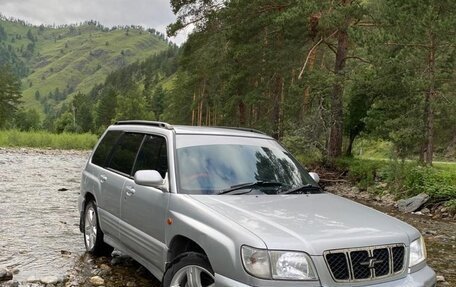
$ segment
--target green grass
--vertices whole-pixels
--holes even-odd
[[[379,140],[375,140],[363,138],[360,138],[355,141],[353,149],[353,155],[358,157],[376,159],[390,158],[392,153],[393,147],[392,143],[385,141]]]
[[[92,134],[75,134],[71,133],[53,134],[45,131],[23,132],[15,130],[5,130],[0,132],[0,147],[22,147],[41,148],[64,149],[68,150],[72,149],[81,150],[88,150],[93,148],[97,141],[98,137]]]
[[[445,171],[452,173],[456,175],[456,162],[444,162],[436,161],[438,162],[434,162],[433,165],[434,167],[440,170]]]

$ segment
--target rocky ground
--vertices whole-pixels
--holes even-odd
[[[0,192],[2,196],[0,203],[0,286],[34,287],[99,286],[113,287],[128,286],[143,286],[158,287],[159,283],[150,273],[132,259],[116,251],[109,257],[94,258],[84,253],[82,237],[78,229],[77,197],[80,177],[88,152],[23,149],[0,149],[0,168],[2,176],[0,178]],[[428,249],[429,264],[435,269],[439,276],[438,286],[456,286],[456,222],[448,216],[444,219],[439,219],[446,210],[436,209],[415,214],[398,212],[392,196],[377,197],[360,191],[343,180],[326,186],[327,190],[365,204],[403,220],[417,227],[425,237]]]
[[[409,213],[403,213],[398,210],[398,202],[394,201],[394,196],[388,194],[380,196],[361,191],[347,182],[343,181],[327,186],[325,189],[330,192],[340,195],[369,206],[406,222],[417,228],[421,232],[425,239],[428,253],[428,263],[436,272],[438,276],[438,282],[437,286],[456,286],[456,222],[453,218],[442,206],[438,206],[415,212]]]

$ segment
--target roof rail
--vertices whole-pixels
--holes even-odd
[[[116,125],[138,125],[153,126],[167,129],[172,130],[173,128],[173,126],[167,123],[163,122],[154,121],[136,120],[127,120],[123,121],[118,121],[113,124]]]
[[[217,128],[222,128],[236,130],[250,132],[266,135],[268,135],[267,134],[263,132],[256,129],[251,128],[237,127],[221,126],[214,126]]]

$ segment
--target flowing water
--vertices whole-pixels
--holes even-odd
[[[24,281],[31,276],[41,278],[49,275],[68,278],[75,283],[69,286],[91,286],[88,278],[98,274],[104,278],[107,286],[159,286],[159,282],[138,264],[131,260],[120,260],[108,258],[94,258],[84,253],[83,240],[78,228],[79,216],[77,209],[77,201],[81,171],[88,156],[89,152],[22,149],[0,149],[0,268],[15,269],[18,273],[13,276],[15,280]],[[428,248],[429,263],[439,275],[444,275],[449,285],[439,284],[437,286],[456,286],[456,225],[454,221],[433,220],[428,217],[399,213],[392,207],[387,207],[371,202],[363,202],[417,227],[425,236]]]
[[[38,277],[54,275],[63,276],[67,270],[73,267],[75,261],[84,251],[82,237],[78,229],[77,199],[79,192],[80,175],[88,154],[84,152],[37,150],[9,150],[1,149],[0,154],[0,266],[20,271],[14,279],[24,280],[32,275]]]

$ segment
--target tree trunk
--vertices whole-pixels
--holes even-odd
[[[329,159],[332,160],[342,155],[343,127],[343,74],[342,74],[345,67],[345,63],[348,47],[348,37],[347,28],[341,28],[338,33],[338,39],[336,56],[335,69],[334,69],[336,76],[335,82],[333,85],[333,90],[331,96],[331,123],[330,132],[327,151]]]
[[[279,117],[279,130],[278,135],[280,141],[283,137],[284,133],[284,114],[285,96],[285,82],[284,78],[282,78],[281,83],[282,83],[281,87],[280,98]]]
[[[203,79],[203,81],[200,96],[199,110],[198,121],[198,126],[202,126],[203,122],[203,113],[204,103],[206,88],[206,79]]]
[[[245,109],[245,105],[243,101],[241,100],[240,99],[238,103],[239,115],[239,126],[244,127],[246,123]]]
[[[194,92],[193,96],[192,111],[192,126],[195,125],[195,114],[196,116],[195,111],[196,95],[196,92]]]
[[[456,128],[453,133],[454,135],[453,139],[451,141],[446,148],[445,152],[445,156],[448,157],[452,157],[456,156]]]
[[[435,97],[436,93],[435,88],[435,51],[436,53],[435,38],[432,32],[430,36],[431,40],[431,44],[429,50],[428,66],[429,76],[429,88],[425,95],[425,124],[424,155],[424,160],[425,164],[431,166],[433,161],[434,143],[434,115],[433,104]]]
[[[352,155],[352,150],[354,141],[356,137],[357,136],[353,133],[350,133],[348,147],[347,145],[346,153],[345,155],[349,157],[353,156]]]
[[[199,105],[199,109],[198,122],[198,126],[202,126],[203,109],[203,101],[201,98]]]
[[[274,87],[272,91],[272,95],[271,97],[273,106],[272,109],[272,118],[273,128],[272,137],[278,140],[280,139],[281,135],[281,117],[282,101],[281,101],[283,89],[284,81],[283,77],[281,75],[277,75],[275,78]]]
[[[301,115],[302,119],[305,119],[309,110],[311,101],[310,98],[310,86],[306,86],[304,90],[303,104],[302,109]],[[310,52],[309,61],[307,66],[310,74],[313,71],[314,65],[316,61],[317,55],[317,49],[314,49],[314,50]]]

